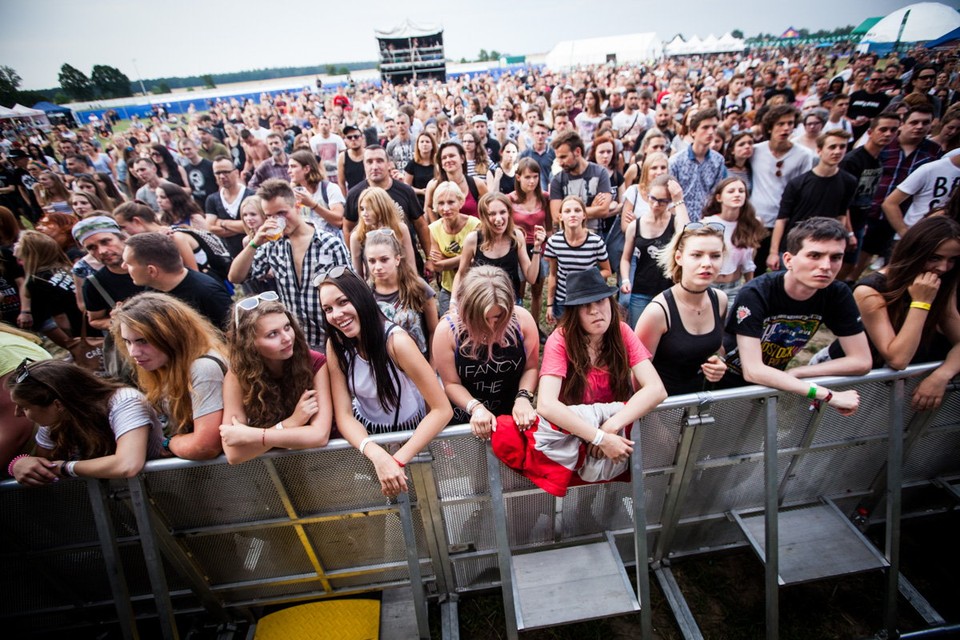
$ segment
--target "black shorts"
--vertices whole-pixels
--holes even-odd
[[[864,235],[862,246],[862,251],[872,255],[882,256],[886,255],[895,235],[894,230],[885,218],[870,218],[867,223],[866,231]]]

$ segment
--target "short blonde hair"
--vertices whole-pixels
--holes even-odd
[[[449,181],[445,181],[438,184],[433,193],[434,200],[445,195],[451,195],[462,203],[465,202],[466,197],[460,188],[456,183]]]

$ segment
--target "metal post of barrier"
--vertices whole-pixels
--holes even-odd
[[[321,563],[318,555],[304,529],[303,525],[298,523],[293,526],[295,532],[303,548],[305,553],[316,573],[324,590],[329,593],[332,589],[329,580]],[[262,463],[269,477],[288,516],[292,520],[297,520],[299,516],[287,491],[271,459],[262,459]]]
[[[158,545],[154,535],[149,508],[146,502],[146,496],[141,476],[137,476],[129,480],[129,487],[142,547],[155,602],[163,640],[179,640],[178,632],[171,599],[163,568]]]
[[[397,499],[402,528],[406,546],[409,574],[418,628],[419,638],[430,640],[430,636],[427,615],[427,607],[422,577],[420,569],[420,558],[413,523],[412,509],[410,504],[409,491],[400,493]]]
[[[425,533],[427,537],[427,545],[436,578],[438,593],[449,594],[454,590],[455,580],[449,555],[449,546],[432,465],[433,455],[426,450],[416,456],[407,466],[413,483],[417,490],[417,500]]]
[[[139,528],[141,513],[148,523],[151,538],[155,549],[159,549],[165,559],[171,563],[180,576],[188,581],[192,592],[197,596],[206,611],[222,622],[229,622],[230,618],[225,611],[221,602],[213,593],[206,577],[201,570],[172,536],[166,524],[158,514],[147,494],[143,476],[137,476],[128,480]],[[163,586],[166,586],[162,565],[158,565],[158,571],[163,580]],[[141,539],[143,542],[142,527],[141,529]],[[147,553],[146,543],[143,550]]]
[[[104,486],[106,481],[87,477],[86,484],[108,579],[117,613],[122,635],[125,640],[137,640],[139,636],[129,591],[122,562],[120,557],[115,528],[110,513]]]
[[[779,573],[778,497],[778,461],[777,454],[778,448],[777,396],[770,396],[762,400],[766,406],[765,417],[764,462],[765,492],[765,551],[764,555],[765,573],[766,627],[766,640],[777,640],[779,631],[778,581]]]
[[[508,640],[518,640],[517,595],[513,578],[510,559],[510,548],[506,523],[506,509],[504,503],[502,480],[500,470],[500,462],[493,452],[492,447],[485,447],[491,497],[491,505],[494,517],[495,535],[498,551],[498,563]]]
[[[898,588],[899,582],[902,470],[904,445],[903,440],[905,383],[902,378],[894,382],[890,408],[890,420],[888,444],[888,455],[886,481],[886,499],[885,556],[889,564],[887,571],[887,588],[884,606],[885,629],[888,638],[896,638]]]
[[[799,446],[800,452],[792,456],[780,480],[778,495],[778,505],[782,505],[786,495],[789,482],[794,470],[803,458],[804,453],[812,444],[827,408],[827,403],[820,403],[816,410],[813,414],[807,424]]]
[[[645,486],[643,474],[642,439],[642,421],[636,421],[632,432],[634,444],[631,460],[631,467],[633,514],[635,529],[634,538],[638,595],[640,603],[641,627],[641,639],[646,640],[652,640],[652,607],[650,597],[649,568],[646,522],[646,511]]]

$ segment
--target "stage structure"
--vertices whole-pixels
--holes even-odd
[[[382,80],[394,83],[432,79],[446,80],[446,68],[443,45],[443,29],[438,25],[417,25],[409,21],[391,30],[375,31],[379,46],[380,71]]]

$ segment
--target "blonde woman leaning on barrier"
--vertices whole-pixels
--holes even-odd
[[[21,485],[41,486],[66,477],[122,478],[135,476],[142,468],[146,459],[161,457],[162,430],[159,419],[145,397],[137,390],[100,378],[73,364],[51,360],[33,362],[27,357],[6,381],[12,401],[19,407],[18,413],[40,425],[36,438],[38,456],[21,455],[13,459],[8,466],[8,471]]]
[[[222,421],[223,406],[222,389],[226,367],[223,342],[218,331],[195,310],[173,297],[159,293],[142,293],[128,300],[112,314],[112,333],[122,355],[134,364],[134,376],[139,386],[156,409],[167,418],[166,433],[163,444],[166,454],[193,460],[212,459],[222,452],[219,430]]]
[[[225,455],[231,464],[247,461],[273,448],[299,449],[325,446],[330,436],[333,410],[325,355],[309,349],[305,337],[296,320],[279,300],[276,292],[268,291],[239,301],[233,308],[233,327],[229,339],[231,368],[225,375],[223,387],[224,409],[220,433]]]
[[[386,321],[366,283],[345,266],[338,266],[317,276],[313,283],[318,287],[327,340],[327,354],[336,423],[341,434],[374,464],[384,495],[395,496],[408,488],[403,467],[435,437],[452,416],[452,410],[436,375],[411,338],[395,324]],[[391,433],[412,430],[411,438],[392,455],[370,438],[370,434]]]

